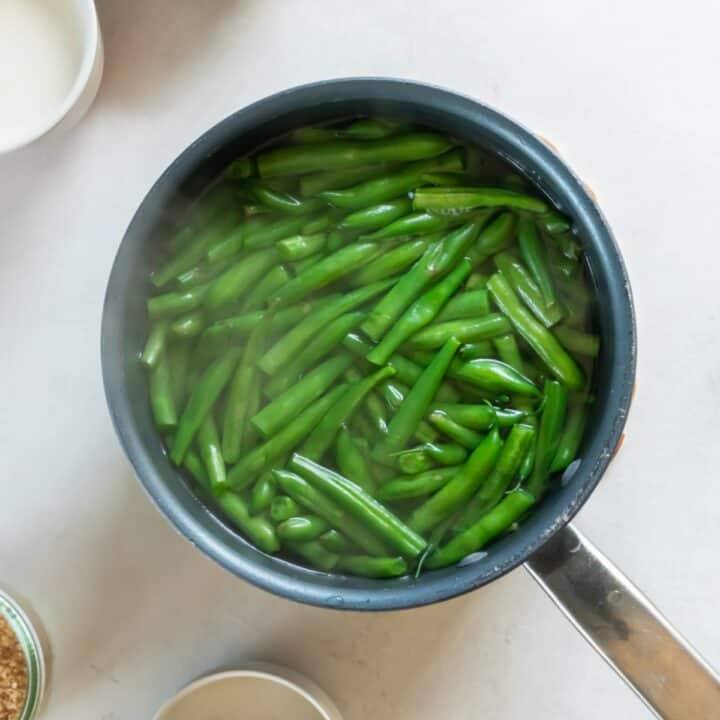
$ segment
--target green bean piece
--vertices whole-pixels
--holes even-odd
[[[403,356],[394,353],[390,358],[388,363],[396,372],[397,379],[410,387],[420,378],[424,368]],[[460,396],[456,389],[444,382],[438,388],[436,395],[437,400],[445,402],[454,402],[458,400]]]
[[[464,506],[467,501],[475,494],[494,466],[500,453],[503,444],[497,428],[493,428],[451,480],[439,491],[413,511],[408,521],[409,526],[417,532],[423,534],[431,530],[446,518]]]
[[[290,215],[306,215],[322,206],[315,200],[302,200],[293,196],[289,193],[275,190],[256,181],[249,181],[243,184],[243,189],[258,202],[270,209],[279,212]]]
[[[451,226],[461,224],[466,218],[466,214],[454,215],[452,218],[421,211],[408,214],[363,237],[364,240],[373,240],[387,239],[432,233],[445,230]]]
[[[342,354],[331,357],[311,371],[295,384],[282,393],[251,418],[252,425],[258,429],[265,438],[271,437],[293,420],[314,401],[325,393],[335,381],[352,363],[352,357],[346,354]]]
[[[435,443],[438,439],[438,434],[432,426],[424,420],[421,420],[418,424],[418,426],[413,436],[421,443]]]
[[[451,337],[455,337],[462,343],[466,343],[489,339],[499,335],[508,333],[512,328],[508,320],[500,313],[492,313],[476,318],[468,318],[433,324],[415,333],[410,340],[410,344],[413,348],[432,349],[439,347]]]
[[[375,448],[373,455],[377,461],[387,464],[392,455],[401,450],[412,436],[434,398],[460,345],[459,341],[451,337],[437,353],[407,394],[391,421],[386,435]]]
[[[314,568],[323,572],[328,573],[335,569],[339,559],[338,555],[327,550],[322,544],[317,541],[308,541],[306,542],[292,542],[286,543],[291,551],[298,556],[302,558]]]
[[[416,190],[413,201],[413,207],[417,210],[430,210],[438,213],[476,208],[495,208],[502,207],[520,209],[535,213],[545,213],[548,208],[546,203],[538,198],[525,194],[499,188],[479,187],[423,187]]]
[[[383,337],[380,343],[366,356],[367,360],[377,365],[382,365],[386,364],[396,349],[412,336],[417,333],[434,319],[448,300],[462,284],[470,273],[471,267],[469,262],[462,260],[451,272],[422,295],[412,304],[408,308]]]
[[[199,285],[188,290],[167,293],[149,298],[147,302],[147,308],[149,317],[152,321],[170,318],[190,312],[200,306],[209,288],[208,284],[204,285]]]
[[[219,434],[212,413],[209,413],[202,422],[197,434],[197,443],[201,457],[205,466],[211,487],[213,491],[226,486],[226,469],[221,450]]]
[[[340,316],[355,309],[371,299],[389,286],[388,280],[359,288],[320,305],[271,347],[259,363],[260,369],[267,374],[272,375],[293,358],[315,335],[322,328]]]
[[[168,331],[168,323],[164,321],[153,323],[141,357],[141,361],[146,367],[151,368],[156,366],[165,348]]]
[[[166,352],[162,352],[150,371],[149,386],[150,403],[155,423],[160,430],[173,429],[178,423],[177,411],[169,360]]]
[[[391,480],[383,484],[376,494],[378,500],[390,502],[420,498],[430,495],[446,485],[457,472],[458,467],[446,467],[434,468],[409,477],[403,476]]]
[[[311,343],[303,349],[287,364],[274,374],[269,382],[264,388],[265,394],[271,398],[275,398],[290,387],[309,368],[338,346],[351,330],[359,325],[365,317],[365,313],[359,312],[353,312],[342,315],[329,323],[316,334]]]
[[[338,554],[349,554],[357,551],[357,547],[341,533],[335,529],[331,529],[319,536],[318,541],[329,551]]]
[[[303,477],[293,472],[275,469],[273,474],[282,490],[295,501],[313,513],[323,518],[335,529],[339,529],[355,544],[370,554],[382,556],[387,553],[384,543],[369,529],[361,522],[351,515],[329,496],[322,492],[311,484]]]
[[[350,433],[346,427],[341,427],[338,433],[336,443],[336,456],[337,464],[341,474],[361,487],[371,494],[375,491],[375,483],[367,453],[367,446],[363,447]]]
[[[155,287],[161,288],[175,278],[194,267],[204,258],[208,248],[224,239],[231,231],[238,222],[239,214],[236,210],[226,212],[211,221],[208,225],[198,232],[197,236],[185,247],[180,250],[174,255],[158,270],[151,274],[151,281]]]
[[[521,255],[530,273],[540,290],[545,303],[550,306],[556,303],[556,296],[545,247],[536,226],[533,221],[527,218],[520,218],[517,225],[517,240]]]
[[[462,151],[454,150],[438,157],[406,164],[394,171],[377,178],[368,180],[342,190],[329,190],[319,193],[319,197],[336,207],[351,210],[357,210],[388,201],[412,190],[416,187],[424,172],[434,169],[462,169],[464,160]]]
[[[254,414],[254,407],[259,401],[258,372],[255,365],[263,350],[273,319],[272,313],[268,313],[262,322],[253,329],[244,348],[241,360],[231,381],[224,413],[222,437],[222,456],[227,463],[234,463],[239,460],[242,450],[249,445],[248,440],[250,436],[250,419]]]
[[[571,327],[561,325],[554,328],[554,333],[557,338],[564,347],[575,354],[595,358],[599,353],[599,340],[598,336],[580,331]]]
[[[373,390],[365,397],[365,409],[371,424],[376,432],[382,435],[387,434],[387,415],[385,407],[382,401]]]
[[[474,247],[470,249],[469,255],[474,267],[480,267],[487,259],[510,246],[514,238],[515,220],[515,215],[508,212],[501,214],[485,227],[481,233]]]
[[[171,330],[174,336],[189,338],[195,337],[201,333],[205,326],[205,318],[202,312],[198,311],[193,311],[174,320],[171,325]]]
[[[236,490],[240,490],[252,483],[257,476],[263,472],[270,469],[275,462],[289,453],[302,442],[326,415],[328,411],[345,391],[347,386],[342,383],[310,405],[299,415],[263,444],[259,445],[243,456],[228,474],[227,479],[229,486]]]
[[[535,221],[541,229],[551,235],[555,235],[567,233],[571,230],[571,225],[567,218],[555,211],[551,211],[540,216],[536,216]]]
[[[376,164],[338,170],[327,170],[305,175],[299,179],[301,197],[311,197],[327,190],[341,190],[360,183],[386,175],[393,166],[389,163],[378,163]]]
[[[451,298],[436,317],[435,321],[439,323],[454,320],[472,318],[489,314],[490,310],[489,296],[486,289],[480,289],[460,293]]]
[[[399,577],[408,574],[408,566],[406,561],[401,557],[377,557],[350,555],[341,555],[335,568],[338,571],[358,576],[382,579],[387,578]]]
[[[281,175],[294,175],[323,170],[344,169],[381,162],[405,162],[437,156],[449,150],[453,144],[449,138],[437,134],[425,132],[417,132],[395,137],[364,141],[338,141],[308,146],[298,146],[282,147],[262,152],[257,158],[257,164],[260,177],[266,178]]]
[[[233,258],[245,247],[250,248],[268,247],[278,240],[298,232],[307,221],[307,217],[289,217],[278,219],[272,215],[262,215],[248,219],[242,223],[231,232],[208,247],[206,253],[207,260],[212,264],[218,263]]]
[[[242,304],[242,310],[246,312],[259,309],[267,304],[269,297],[280,287],[290,280],[290,275],[286,268],[282,265],[277,265],[271,269],[265,275],[254,287],[250,289]]]
[[[253,487],[251,495],[250,508],[251,515],[256,516],[262,513],[270,507],[277,492],[277,486],[274,478],[271,473],[265,473]]]
[[[226,491],[219,494],[216,499],[217,503],[230,520],[261,550],[271,554],[276,552],[281,548],[274,527],[262,516],[252,517],[245,501],[235,493]]]
[[[230,266],[233,258],[229,258],[212,264],[206,262],[202,262],[177,276],[175,280],[176,285],[181,289],[187,289],[204,284],[214,279]]]
[[[399,518],[360,487],[338,474],[296,453],[291,458],[290,467],[306,479],[313,486],[336,502],[354,517],[362,522],[387,544],[404,556],[414,558],[421,554],[427,545],[426,541],[404,523]]]
[[[477,272],[473,272],[466,283],[465,289],[468,291],[482,290],[486,290],[487,281],[490,277],[483,273]]]
[[[540,391],[529,378],[517,372],[513,367],[495,359],[483,358],[478,358],[468,361],[455,361],[451,367],[451,376],[469,383],[484,390],[496,393],[514,393],[536,397],[540,395]]]
[[[427,238],[421,238],[406,242],[386,251],[360,268],[348,278],[351,285],[357,287],[376,282],[396,275],[409,267],[422,256],[429,244]]]
[[[169,371],[172,384],[172,390],[175,406],[179,408],[184,406],[186,393],[186,381],[189,368],[191,344],[181,340],[170,345],[165,351],[169,367]]]
[[[324,533],[329,529],[329,524],[322,517],[315,515],[307,515],[305,516],[292,517],[278,525],[276,531],[281,540],[295,542],[300,542],[314,540]]]
[[[508,529],[535,503],[534,496],[522,490],[517,490],[507,495],[501,502],[469,528],[432,553],[424,564],[427,569],[436,569],[448,566],[458,562],[468,555],[479,551],[490,541]]]
[[[208,366],[202,373],[192,392],[180,419],[176,436],[171,449],[170,457],[176,465],[180,465],[201,424],[210,411],[226,385],[229,381],[237,364],[240,354],[238,349],[232,348]]]
[[[439,410],[435,410],[429,414],[429,421],[442,432],[446,436],[460,445],[470,450],[474,450],[483,440],[483,436],[471,429],[463,426],[455,421],[445,412]]]
[[[276,523],[280,523],[292,517],[303,514],[301,508],[296,501],[287,495],[276,495],[271,501],[269,513],[271,520]]]
[[[520,302],[517,296],[508,282],[501,274],[495,273],[488,282],[488,288],[492,299],[500,309],[509,319],[517,331],[526,341],[554,375],[570,389],[579,390],[584,386],[584,376],[581,369],[562,347],[552,333],[541,325]]]
[[[454,534],[463,532],[473,525],[500,501],[515,477],[528,451],[535,436],[535,429],[529,425],[519,424],[513,427],[508,435],[496,464],[489,476],[481,486],[452,528]]]
[[[336,222],[343,217],[333,210],[328,210],[328,211],[308,221],[300,230],[300,235],[314,235],[329,230]]]
[[[205,468],[198,454],[191,448],[186,454],[183,462],[183,466],[190,474],[196,482],[197,486],[207,493],[210,493],[210,485]],[[166,438],[166,445],[170,446],[172,443],[172,438]]]
[[[369,392],[379,383],[395,374],[394,368],[384,367],[359,381],[351,384],[343,394],[339,396],[306,439],[299,451],[301,455],[313,460],[319,460],[334,442],[336,434],[341,425],[348,420]]]
[[[363,330],[372,340],[379,341],[411,303],[419,297],[430,283],[455,267],[462,258],[466,250],[476,239],[482,226],[482,219],[476,219],[452,232],[440,241],[431,244],[420,259],[412,267],[372,309],[368,318],[362,326]]]
[[[408,449],[400,452],[395,455],[395,463],[400,471],[407,475],[414,475],[426,472],[434,468],[437,464],[433,458],[428,454],[425,445]]]
[[[431,409],[431,415],[438,415],[442,414],[457,424],[470,429],[481,430],[488,430],[496,424],[501,425],[498,421],[496,410],[491,404],[473,404],[449,403],[435,402]],[[434,420],[431,416],[431,422],[437,424],[437,416]],[[520,414],[518,421],[525,415]]]
[[[382,392],[386,403],[390,409],[394,411],[398,409],[404,400],[410,388],[406,385],[395,379],[392,381],[388,381],[382,384]]]
[[[344,135],[348,137],[354,137],[366,139],[376,139],[386,137],[408,131],[412,128],[409,124],[383,118],[368,117],[356,120],[343,130]]]
[[[576,458],[583,436],[588,414],[585,396],[573,396],[570,401],[564,428],[550,468],[551,473],[564,471]]]
[[[525,485],[526,490],[536,498],[541,498],[547,487],[551,467],[561,440],[567,407],[567,390],[559,381],[547,380],[544,387],[545,401],[540,419],[535,451],[535,458],[532,473]]]
[[[282,260],[286,261],[293,262],[307,258],[321,251],[325,245],[327,240],[327,235],[324,233],[319,233],[312,235],[294,235],[277,242],[276,247],[278,254]]]
[[[373,231],[384,227],[410,212],[412,207],[412,201],[407,197],[400,198],[361,209],[347,215],[343,219],[337,226],[341,229],[359,231]]]
[[[241,298],[243,294],[277,262],[277,254],[274,248],[269,248],[250,254],[239,261],[213,281],[204,298],[203,303],[210,311],[216,310]]]
[[[521,374],[524,374],[524,364],[518,344],[513,334],[506,334],[508,335],[499,336],[493,339],[493,343],[497,351],[500,360],[513,368]]]
[[[476,342],[468,343],[463,344],[460,349],[459,354],[460,359],[465,360],[472,360],[480,358],[494,358],[495,356],[493,341],[487,340],[481,340]]]

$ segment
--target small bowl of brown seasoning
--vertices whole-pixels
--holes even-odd
[[[0,720],[29,720],[35,717],[40,705],[45,685],[45,663],[41,644],[37,634],[28,616],[10,596],[0,590]]]

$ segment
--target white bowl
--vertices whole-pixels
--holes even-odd
[[[72,126],[81,118],[91,105],[97,93],[102,75],[104,55],[102,39],[94,0],[55,0],[51,5],[54,13],[62,13],[67,23],[74,31],[72,35],[68,32],[67,41],[73,48],[78,58],[74,68],[74,79],[67,92],[40,117],[28,119],[26,127],[21,131],[15,131],[5,135],[0,131],[0,154],[20,148],[52,132],[58,132]],[[12,108],[8,108],[4,112],[12,113]]]
[[[325,693],[311,681],[295,672],[278,666],[256,662],[245,669],[214,674],[193,682],[164,704],[153,720],[247,720],[342,720],[339,710]]]

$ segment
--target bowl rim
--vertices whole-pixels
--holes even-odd
[[[386,610],[414,607],[449,599],[473,590],[509,572],[544,545],[574,517],[595,488],[610,461],[621,438],[631,400],[636,368],[636,333],[633,303],[628,276],[618,247],[602,213],[586,186],[549,144],[503,113],[467,96],[427,84],[394,78],[359,77],[326,80],[290,88],[266,97],[226,117],[188,146],[168,167],[146,195],[128,226],[111,271],[103,312],[102,341],[102,367],[106,397],[116,433],[148,496],[159,510],[184,537],[227,570],[261,588],[289,599],[323,607],[358,610]],[[424,573],[418,582],[409,577],[392,581],[344,583],[344,576],[319,573],[277,558],[270,566],[261,566],[260,552],[243,539],[242,543],[255,552],[237,552],[238,535],[221,524],[208,510],[202,521],[182,503],[189,500],[168,489],[142,446],[140,435],[128,418],[131,412],[122,387],[121,339],[112,332],[115,309],[114,299],[122,296],[122,279],[118,268],[124,244],[133,234],[142,233],[150,215],[168,199],[181,178],[218,149],[240,136],[234,127],[253,115],[274,118],[283,106],[288,113],[295,99],[331,102],[349,92],[359,99],[396,101],[420,94],[412,100],[426,106],[449,108],[448,112],[500,137],[518,154],[505,158],[517,161],[520,157],[536,169],[532,180],[540,185],[556,182],[572,206],[573,218],[593,236],[592,245],[602,256],[607,281],[612,287],[607,302],[614,314],[612,342],[623,361],[612,364],[609,402],[612,408],[601,415],[602,444],[591,457],[592,462],[579,468],[585,478],[552,516],[541,521],[537,512],[523,523],[522,534],[533,533],[519,551],[515,546],[500,560],[491,562],[481,573],[471,566]]]

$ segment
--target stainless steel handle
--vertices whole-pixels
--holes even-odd
[[[658,717],[668,720],[717,720],[720,716],[720,677],[623,573],[572,525],[568,525],[525,563],[528,571],[580,632]]]

